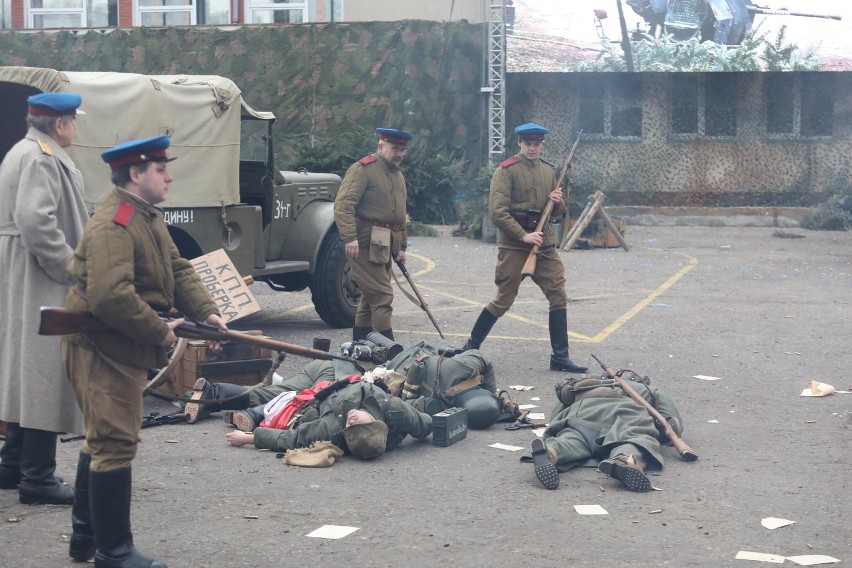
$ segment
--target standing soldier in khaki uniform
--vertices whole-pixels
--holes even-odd
[[[522,270],[531,249],[538,244],[540,253],[532,279],[549,301],[549,329],[552,352],[550,359],[550,370],[580,373],[587,371],[587,367],[575,364],[569,357],[567,326],[567,300],[565,271],[557,250],[555,232],[549,223],[543,232],[535,232],[539,218],[536,214],[544,210],[548,199],[554,203],[551,219],[558,219],[565,216],[567,209],[562,197],[562,189],[556,185],[556,176],[552,165],[542,160],[539,156],[547,129],[532,122],[517,127],[519,153],[501,163],[493,174],[490,188],[489,213],[499,231],[498,258],[495,274],[496,297],[482,310],[462,350],[478,349],[498,319],[511,308],[523,279]]]
[[[102,153],[102,157],[110,166],[115,189],[89,221],[70,265],[77,284],[66,296],[66,308],[90,311],[111,328],[105,331],[85,332],[62,337],[62,356],[84,418],[86,439],[78,461],[70,556],[82,561],[94,554],[96,568],[137,567],[165,568],[165,564],[142,555],[134,547],[130,524],[131,464],[137,450],[142,418],[142,393],[146,383],[148,369],[167,365],[166,348],[176,340],[174,329],[185,320],[163,321],[156,312],[176,308],[191,318],[226,329],[214,303],[189,262],[181,257],[169,234],[161,212],[155,205],[164,201],[172,178],[167,169],[167,135],[127,142]]]
[[[408,132],[380,127],[377,151],[353,164],[346,173],[335,201],[334,212],[337,226],[353,271],[353,276],[361,292],[353,329],[353,341],[363,339],[374,330],[393,340],[392,323],[393,290],[391,284],[391,271],[394,256],[404,264],[407,244],[406,219],[407,189],[400,165],[407,151],[407,143],[413,136]]]
[[[81,98],[77,93],[40,93],[28,98],[27,133],[6,155],[0,167],[0,299],[5,322],[0,332],[0,418],[8,423],[5,443],[0,450],[0,489],[18,489],[21,504],[72,504],[74,491],[55,477],[57,432],[82,432],[82,421],[58,354],[59,341],[55,338],[38,336],[39,306],[60,303],[73,281],[68,264],[89,216],[83,199],[83,181],[81,173],[65,150],[72,144]]]

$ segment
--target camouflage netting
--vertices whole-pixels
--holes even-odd
[[[479,91],[482,74],[482,27],[474,24],[406,21],[239,27],[230,31],[214,28],[136,28],[102,33],[94,31],[78,35],[69,32],[47,33],[0,32],[0,65],[22,65],[72,71],[113,71],[149,74],[213,74],[231,78],[243,91],[243,96],[255,109],[273,112],[278,119],[275,126],[278,165],[295,168],[293,147],[326,143],[353,129],[371,133],[376,126],[392,126],[413,132],[432,149],[462,153],[475,162],[479,155],[483,99]]]

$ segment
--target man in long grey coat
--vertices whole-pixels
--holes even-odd
[[[28,98],[27,135],[8,151],[0,166],[0,291],[4,324],[0,329],[0,419],[8,422],[7,438],[0,452],[0,489],[19,489],[20,503],[72,504],[75,491],[55,476],[57,432],[82,432],[82,418],[59,356],[59,338],[38,336],[40,305],[61,305],[72,282],[68,263],[81,236],[88,216],[84,201],[82,175],[64,149],[72,144],[81,97],[73,93],[43,93]]]

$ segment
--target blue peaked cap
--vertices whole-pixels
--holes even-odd
[[[27,100],[29,108],[27,113],[38,116],[53,116],[87,114],[78,108],[82,101],[80,94],[69,92],[47,92],[31,96]]]
[[[385,140],[403,146],[407,145],[408,141],[412,139],[413,135],[408,132],[400,130],[388,128],[377,128],[376,131],[380,136],[380,140]]]
[[[544,137],[549,131],[548,129],[535,123],[526,123],[516,127],[514,131],[519,137],[522,140],[531,140],[542,141]]]
[[[103,161],[109,164],[112,169],[117,169],[124,166],[142,163],[149,161],[168,162],[177,158],[167,158],[166,151],[170,144],[170,140],[167,135],[132,140],[122,143],[106,151],[101,154]]]

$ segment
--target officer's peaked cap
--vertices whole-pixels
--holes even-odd
[[[402,146],[407,146],[408,142],[414,136],[408,132],[400,130],[388,128],[377,128],[376,130],[379,135],[380,140],[387,141]]]
[[[163,162],[169,162],[177,158],[168,158],[166,151],[170,144],[170,140],[167,135],[133,140],[122,143],[102,153],[101,158],[114,170],[125,166],[139,164],[150,161]]]
[[[82,100],[80,94],[69,92],[47,92],[28,97],[28,114],[38,116],[54,116],[87,114],[78,108],[81,104]]]
[[[549,132],[548,129],[535,123],[526,123],[516,127],[514,131],[522,141],[543,141],[545,135]]]

